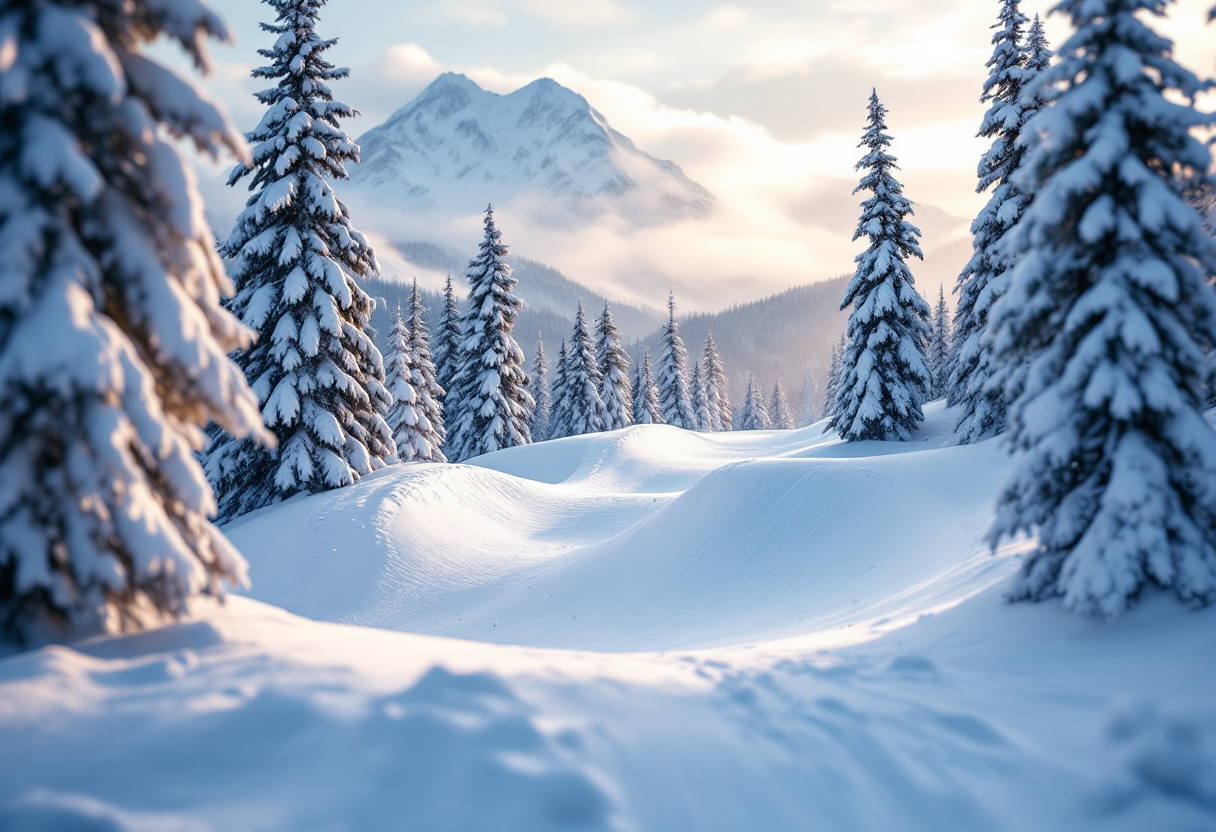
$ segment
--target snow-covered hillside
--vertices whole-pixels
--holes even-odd
[[[493,829],[734,830],[1205,829],[1216,823],[1216,608],[1195,612],[1154,594],[1113,624],[1067,614],[1056,604],[1006,605],[1001,588],[1015,565],[1016,545],[990,556],[981,539],[1009,463],[995,442],[953,448],[947,430],[954,415],[934,404],[913,442],[840,444],[816,426],[798,431],[699,435],[664,427],[642,427],[512,449],[460,465],[396,466],[339,491],[291,500],[227,527],[251,561],[255,597],[196,607],[196,619],[149,633],[39,650],[0,660],[0,829],[238,830]]]
[[[363,161],[351,168],[352,184],[386,205],[410,211],[467,214],[483,209],[487,201],[499,204],[526,198],[563,226],[613,211],[635,224],[659,223],[689,217],[705,216],[712,208],[713,197],[671,162],[654,159],[634,146],[631,140],[614,130],[583,97],[549,79],[540,79],[506,96],[487,91],[463,75],[448,72],[440,76],[413,101],[358,139]]]

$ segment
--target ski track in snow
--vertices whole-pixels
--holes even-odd
[[[1216,609],[1196,612],[1156,594],[1109,625],[1067,614],[1057,604],[1005,605],[999,597],[1018,547],[990,555],[983,542],[995,496],[1010,467],[997,443],[950,447],[950,414],[934,404],[914,442],[842,445],[819,430],[701,435],[656,426],[574,438],[494,454],[463,466],[397,466],[340,491],[296,499],[247,517],[226,530],[251,560],[255,597],[199,604],[193,620],[145,633],[32,650],[0,661],[0,830],[722,829],[1210,829],[1216,826]]]

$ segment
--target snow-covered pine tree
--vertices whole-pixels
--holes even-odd
[[[614,430],[631,425],[633,421],[632,387],[629,377],[629,355],[624,348],[612,317],[609,306],[606,302],[596,328],[596,361],[601,374],[601,399],[603,404],[604,420],[603,430]]]
[[[833,345],[823,404],[823,417],[829,419],[835,417],[837,400],[840,388],[843,358],[847,344],[846,336],[843,332],[838,343]]]
[[[253,335],[220,305],[220,296],[231,291],[191,176],[168,137],[190,140],[205,155],[245,154],[245,147],[221,114],[186,81],[151,59],[147,48],[162,37],[183,47],[197,68],[207,71],[206,38],[227,39],[225,26],[198,2],[80,2],[0,4],[0,31],[4,32],[0,78],[0,458],[0,640],[19,642],[69,638],[103,630],[128,630],[182,614],[190,596],[245,582],[246,562],[207,519],[215,510],[214,497],[193,454],[203,443],[202,425],[211,418],[233,434],[268,438],[253,393],[226,352],[249,344]]]
[[[729,392],[729,383],[712,332],[707,330],[702,353],[704,365],[704,382],[713,425],[708,429],[715,431],[730,431],[732,427],[732,408]]]
[[[948,404],[962,408],[956,427],[959,443],[972,443],[1003,431],[1005,422],[1004,374],[1010,369],[993,360],[988,330],[990,307],[1006,290],[1014,257],[1005,244],[1005,235],[1017,223],[1028,199],[1011,179],[1020,166],[1026,147],[1019,139],[1033,103],[1024,103],[1022,94],[1029,79],[1022,34],[1027,18],[1019,11],[1019,0],[1002,0],[993,38],[994,51],[987,65],[991,71],[982,89],[981,102],[990,102],[978,135],[993,142],[979,162],[977,192],[993,189],[990,198],[972,223],[973,255],[959,276],[955,291],[960,295],[954,319],[954,337],[956,341],[947,393]]]
[[[447,462],[446,457],[442,450],[446,435],[443,413],[443,401],[444,391],[435,378],[435,370],[430,351],[430,338],[422,298],[415,281],[411,289],[408,329],[408,343],[411,384],[415,392],[419,421],[413,428],[414,434],[411,438],[414,461],[433,462]],[[403,461],[411,459],[402,448],[398,438],[398,458]]]
[[[792,430],[795,426],[793,416],[790,410],[787,397],[778,378],[772,390],[768,412],[772,428],[780,430]]]
[[[484,222],[484,236],[478,257],[471,262],[466,273],[470,284],[467,309],[461,321],[462,337],[457,375],[453,381],[454,407],[449,410],[450,457],[456,461],[531,442],[528,421],[535,404],[527,388],[528,377],[523,368],[524,356],[511,333],[522,302],[513,293],[516,281],[505,258],[509,252],[494,222],[492,206],[487,206]]]
[[[262,28],[278,36],[273,48],[258,50],[270,63],[253,71],[253,76],[278,82],[255,97],[269,109],[247,138],[254,143],[252,165],[238,164],[228,180],[234,186],[248,176],[251,195],[221,251],[230,260],[237,291],[229,308],[260,335],[257,344],[233,355],[258,395],[265,423],[279,441],[273,452],[215,431],[206,461],[206,470],[220,497],[220,518],[231,518],[300,492],[316,492],[347,485],[384,466],[394,452],[392,432],[384,418],[393,400],[384,386],[383,357],[367,331],[374,303],[354,279],[379,273],[372,247],[352,226],[347,208],[337,199],[328,180],[346,178],[345,162],[359,160],[359,150],[338,122],[357,113],[334,98],[327,82],[346,77],[349,72],[326,61],[323,55],[335,42],[318,37],[315,22],[326,0],[264,0],[275,11],[276,21]]]
[[[417,395],[412,385],[408,330],[399,306],[394,311],[387,345],[386,376],[385,385],[393,400],[385,419],[392,430],[397,453],[394,458],[400,461],[411,461],[415,455],[412,440],[420,420]]]
[[[910,256],[923,257],[916,240],[920,232],[906,220],[913,210],[892,172],[897,169],[896,160],[887,150],[892,138],[886,134],[885,109],[874,91],[869,101],[867,128],[860,144],[869,150],[856,166],[866,171],[855,191],[869,190],[874,195],[865,201],[854,239],[869,236],[869,248],[856,258],[857,269],[846,290],[840,309],[853,305],[847,324],[848,343],[841,362],[841,381],[831,425],[845,441],[909,439],[913,428],[923,419],[922,407],[930,382],[923,351],[928,335],[929,306],[914,287],[914,280],[904,261]]]
[[[583,305],[580,299],[570,343],[567,372],[565,381],[569,396],[569,435],[580,435],[602,431],[605,423],[604,406],[600,394],[602,379]]]
[[[550,422],[552,398],[549,381],[549,364],[544,348],[543,331],[538,336],[529,387],[535,403],[530,424],[531,435],[534,441],[541,441],[550,438]]]
[[[1009,597],[1034,600],[1061,595],[1068,609],[1108,617],[1119,615],[1148,585],[1169,588],[1183,601],[1205,604],[1216,600],[1216,432],[1202,417],[1203,352],[1216,346],[1216,293],[1206,276],[1216,272],[1216,244],[1203,232],[1197,212],[1182,200],[1180,183],[1211,166],[1210,149],[1193,134],[1216,121],[1192,105],[1203,84],[1173,60],[1173,44],[1150,29],[1149,20],[1164,16],[1168,4],[1157,0],[1063,0],[1056,8],[1070,16],[1075,32],[1037,82],[1061,91],[1055,106],[1041,110],[1025,127],[1040,139],[1029,150],[1015,184],[1034,197],[1014,232],[1013,245],[1024,253],[1013,271],[1009,290],[992,309],[993,344],[998,362],[1024,362],[1027,370],[1009,409],[1008,441],[1020,454],[1016,471],[1000,497],[992,542],[1027,531],[1035,539]]]
[[[638,377],[635,381],[634,392],[634,418],[635,424],[664,424],[658,391],[652,373],[648,349],[638,365]]]
[[[552,387],[552,402],[550,414],[548,439],[560,438],[571,435],[571,393],[568,379],[570,360],[565,340],[560,345],[558,358],[556,363],[555,376]]]
[[[804,376],[800,400],[800,407],[797,422],[797,427],[806,427],[818,420],[817,409],[820,400],[818,384],[813,373],[809,369]]]
[[[449,273],[445,282],[443,307],[435,336],[435,343],[433,355],[436,371],[436,382],[446,391],[451,391],[453,381],[457,373],[460,357],[460,346],[463,340],[463,334],[460,310]],[[445,393],[444,406],[450,418],[454,403],[449,393]]]
[[[661,335],[663,350],[660,357],[657,384],[665,423],[690,430],[696,428],[696,419],[689,391],[688,354],[678,330],[678,324],[676,320],[674,295],[670,294],[668,304],[669,316]]]
[[[929,343],[928,358],[929,368],[932,379],[931,398],[936,399],[946,396],[949,385],[951,350],[951,337],[952,329],[950,316],[944,295],[944,287],[939,287],[939,297],[933,313]]]
[[[749,374],[748,384],[738,423],[736,429],[746,431],[771,429],[772,425],[764,400],[763,392],[757,383],[754,374]]]
[[[695,430],[706,431],[712,431],[713,419],[705,386],[700,361],[694,361],[692,367],[690,386],[690,396],[696,421]]]

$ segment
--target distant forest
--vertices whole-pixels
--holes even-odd
[[[719,312],[679,314],[680,331],[691,357],[698,357],[707,331],[712,330],[728,375],[732,402],[739,404],[751,372],[767,391],[779,377],[796,411],[806,372],[813,373],[822,395],[833,345],[844,331],[848,313],[838,310],[848,275],[826,281],[795,287],[759,300],[732,306]],[[598,314],[605,301],[604,296],[572,281],[557,270],[536,261],[512,256],[509,261],[519,282],[516,292],[526,305],[517,322],[514,334],[531,365],[538,336],[543,330],[548,357],[556,357],[560,339],[569,337],[577,305],[581,298],[591,318]],[[657,312],[611,301],[612,311],[634,361],[648,348],[654,361],[658,359],[661,319]],[[378,345],[384,350],[392,309],[407,302],[410,284],[396,280],[370,279],[363,285],[378,301],[372,320]],[[460,279],[469,259],[438,245],[409,242],[394,245],[411,262],[426,269],[447,272]],[[437,292],[422,291],[430,326],[433,332],[442,298]],[[656,308],[666,303],[665,293],[655,298]]]

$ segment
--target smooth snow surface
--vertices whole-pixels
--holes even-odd
[[[32,651],[0,661],[0,830],[356,830],[1211,829],[1216,823],[1216,610],[1192,611],[1157,593],[1113,624],[1068,614],[1057,603],[1003,605],[1000,592],[1016,563],[1012,550],[991,557],[980,542],[1009,463],[995,442],[952,448],[947,429],[956,415],[933,403],[912,442],[841,444],[815,426],[797,431],[698,434],[653,425],[511,449],[460,465],[398,465],[336,492],[293,500],[247,517],[225,529],[250,560],[255,598],[197,607],[194,620],[148,633]],[[350,627],[298,618],[263,602],[309,617],[385,628]]]

